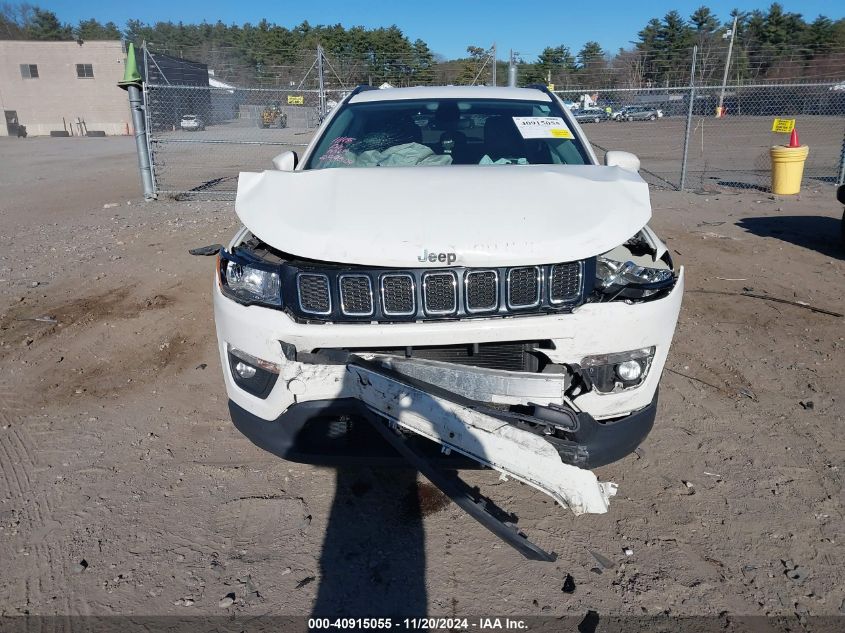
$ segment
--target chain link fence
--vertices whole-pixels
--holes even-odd
[[[568,89],[555,91],[577,116],[601,161],[607,149],[627,150],[640,156],[643,177],[654,187],[679,189],[770,188],[770,146],[787,142],[789,137],[771,132],[774,118],[794,119],[802,143],[810,147],[804,173],[804,186],[842,181],[845,153],[845,71],[836,63],[826,75],[840,81],[745,83],[723,87],[712,83],[719,72],[707,50],[689,59],[680,56],[674,69],[658,66],[664,77],[662,89],[645,74],[655,60],[619,57],[588,72],[558,78]],[[173,50],[170,54],[143,49],[144,94],[148,142],[156,193],[161,196],[230,199],[235,196],[238,172],[267,170],[273,157],[286,150],[303,150],[324,116],[349,93],[350,82],[368,68],[372,73],[372,60],[330,59],[319,45],[315,51],[294,51],[284,65],[251,67],[233,63],[232,51],[189,51],[207,63],[194,62]],[[473,67],[440,69],[472,77],[472,82],[492,80],[496,75],[491,51],[483,51],[485,56],[473,61]],[[527,70],[518,77],[525,82],[538,80]],[[401,78],[404,61],[391,72]],[[725,116],[715,116],[720,106]],[[441,83],[451,83],[445,75]]]
[[[156,188],[158,195],[207,198],[232,198],[236,190],[237,176],[240,171],[258,171],[267,169],[273,157],[287,149],[302,150],[321,121],[322,108],[329,110],[346,95],[341,91],[324,91],[325,105],[321,107],[321,93],[316,90],[291,90],[252,88],[231,88],[167,85],[146,85],[147,129]]]
[[[845,143],[845,84],[839,83],[737,85],[720,87],[698,87],[624,90],[616,89],[583,91],[571,90],[556,92],[566,102],[572,102],[577,115],[600,160],[608,149],[623,150],[637,154],[641,160],[643,177],[654,186],[675,189],[699,189],[750,188],[764,190],[770,189],[770,146],[788,143],[788,136],[771,132],[774,118],[794,119],[801,143],[809,146],[810,150],[804,172],[804,184],[837,183],[840,177]],[[721,99],[726,115],[715,117]],[[684,162],[684,144],[687,143],[687,156]],[[595,118],[589,118],[587,112],[595,112]]]

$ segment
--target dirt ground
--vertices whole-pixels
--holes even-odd
[[[465,477],[518,516],[520,527],[541,546],[559,553],[556,563],[526,562],[412,473],[325,469],[283,462],[254,447],[230,425],[216,348],[210,297],[214,259],[188,256],[187,248],[227,240],[238,225],[231,202],[142,202],[131,139],[0,139],[0,562],[0,614],[239,614],[450,615],[680,614],[827,615],[845,613],[845,583],[843,470],[845,466],[845,319],[781,303],[732,295],[742,289],[844,313],[845,252],[839,241],[840,208],[829,185],[784,200],[758,192],[653,193],[655,227],[687,270],[687,294],[662,386],[658,422],[639,453],[599,470],[599,477],[620,484],[609,514],[574,517],[531,488],[479,471]],[[561,591],[569,574],[575,591]]]

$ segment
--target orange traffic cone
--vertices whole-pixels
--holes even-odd
[[[799,138],[796,127],[795,129],[794,127],[791,133],[789,142],[788,147],[793,148],[801,147],[800,146]]]

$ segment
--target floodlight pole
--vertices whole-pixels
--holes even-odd
[[[321,123],[326,115],[326,97],[324,87],[324,77],[323,60],[324,54],[322,46],[318,44],[317,51],[318,89],[319,87],[318,97],[319,101],[318,110]]]
[[[683,151],[680,180],[679,185],[679,190],[684,191],[686,182],[686,178],[689,138],[693,114],[693,109],[695,97],[695,74],[697,53],[698,47],[693,45],[689,91],[689,99],[683,146]]]
[[[735,15],[733,21],[730,33],[730,40],[723,74],[723,78],[718,105],[718,115],[720,118],[724,115],[723,110],[723,105],[731,59],[734,42],[736,35],[737,19],[739,15]]]
[[[508,73],[508,87],[516,87],[517,81],[517,68],[515,62],[514,56],[514,52],[511,48],[510,53]]]

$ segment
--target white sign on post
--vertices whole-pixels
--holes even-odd
[[[573,139],[574,136],[564,121],[562,117],[512,117],[515,124],[521,135],[524,139],[552,138]]]

